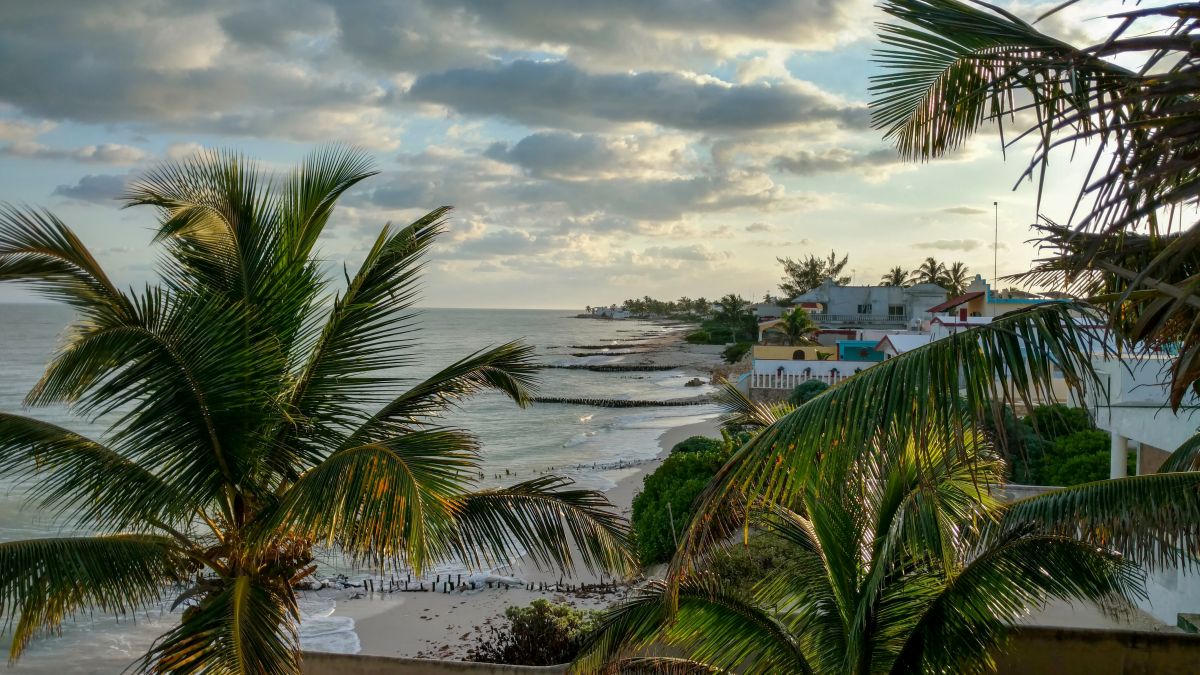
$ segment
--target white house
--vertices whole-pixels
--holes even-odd
[[[932,284],[921,284],[906,288],[895,286],[841,286],[828,279],[822,285],[793,299],[795,303],[817,303],[821,311],[812,313],[813,320],[823,327],[861,327],[902,329],[917,325],[924,319],[932,318],[927,309],[946,300],[947,292],[942,287]]]

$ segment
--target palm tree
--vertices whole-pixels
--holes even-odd
[[[413,309],[424,254],[442,230],[447,208],[437,209],[404,228],[384,227],[343,290],[332,292],[314,247],[341,194],[374,173],[362,153],[333,147],[313,153],[286,177],[266,182],[255,165],[234,154],[213,152],[161,167],[136,182],[124,198],[127,205],[156,207],[160,283],[137,291],[119,290],[70,228],[48,212],[6,206],[0,214],[0,279],[23,283],[77,310],[65,341],[26,400],[30,406],[65,403],[82,415],[109,423],[104,438],[90,438],[32,417],[0,413],[0,474],[28,486],[31,503],[92,534],[0,543],[0,609],[13,632],[10,657],[16,659],[34,635],[83,610],[127,613],[175,588],[184,610],[181,623],[160,638],[137,666],[147,672],[300,673],[295,586],[315,570],[314,550],[336,551],[359,564],[404,566],[420,573],[439,561],[460,560],[472,566],[513,559],[523,548],[537,564],[570,569],[569,541],[575,541],[585,566],[620,571],[631,567],[626,527],[600,493],[570,488],[564,478],[545,477],[504,488],[476,490],[481,458],[475,437],[440,420],[442,412],[484,389],[498,390],[523,407],[535,383],[531,348],[514,342],[473,354],[404,390],[404,367],[414,362]]]
[[[1110,325],[1132,342],[1153,347],[1168,344],[1179,351],[1172,368],[1172,406],[1177,408],[1200,379],[1200,289],[1194,281],[1200,266],[1200,241],[1195,206],[1200,132],[1190,111],[1200,93],[1200,55],[1190,46],[1200,24],[1191,4],[1137,7],[1109,16],[1115,28],[1108,38],[1083,49],[1045,35],[1020,17],[991,5],[950,0],[884,0],[881,7],[900,22],[882,26],[880,61],[885,73],[874,80],[873,122],[893,140],[902,156],[919,162],[953,151],[983,124],[1031,120],[1029,126],[1008,131],[1006,137],[1034,139],[1033,157],[1021,177],[1035,177],[1040,193],[1054,152],[1072,153],[1089,146],[1095,149],[1077,203],[1078,222],[1068,227],[1040,214],[1044,249],[1052,252],[1022,278],[1028,283],[1058,288],[1107,306]],[[1074,2],[1057,4],[1051,14]]]
[[[820,328],[810,317],[807,311],[799,307],[795,307],[784,313],[780,324],[789,345],[804,345],[812,343],[811,334]]]
[[[730,328],[733,343],[739,341],[739,337],[745,332],[746,324],[751,317],[749,309],[750,305],[749,301],[736,294],[727,294],[717,301],[717,309],[715,319],[720,323]]]
[[[943,263],[939,262],[933,257],[927,257],[923,263],[913,273],[911,284],[928,284],[943,285],[945,278],[946,269]]]
[[[730,591],[730,581],[703,570],[682,580],[675,591],[660,581],[608,614],[580,665],[584,671],[605,663],[615,669],[694,665],[694,672],[782,673],[865,673],[986,672],[989,653],[1000,646],[1013,622],[1050,598],[1121,603],[1140,592],[1141,578],[1136,565],[1114,552],[1098,548],[1072,530],[1040,520],[1035,514],[1064,499],[1062,495],[1036,497],[1003,506],[987,490],[1003,479],[1003,467],[982,438],[969,433],[964,438],[966,453],[922,443],[917,432],[901,446],[848,457],[825,455],[787,505],[777,504],[754,515],[755,537],[773,535],[791,543],[791,574],[763,578],[749,598]],[[676,656],[664,662],[643,650],[653,643],[669,646]],[[712,554],[744,545],[740,537],[716,547]],[[1200,483],[1195,474],[1186,483]]]
[[[946,267],[943,276],[943,284],[951,296],[958,296],[963,294],[969,282],[969,271],[967,267],[964,263],[957,261]]]
[[[882,276],[880,285],[885,286],[907,287],[911,275],[911,272],[900,266],[895,266]]]
[[[1005,506],[996,504],[982,486],[1001,479],[987,440],[989,413],[1015,401],[1052,400],[1056,368],[1078,396],[1100,383],[1081,344],[1100,344],[1073,315],[1091,311],[1083,304],[1053,303],[1011,313],[983,326],[963,331],[862,371],[790,411],[744,401],[732,406],[728,422],[762,429],[734,454],[701,495],[661,588],[612,612],[583,666],[667,666],[638,651],[650,640],[668,641],[702,672],[940,672],[984,669],[982,655],[999,644],[1015,619],[1047,598],[1124,599],[1140,593],[1141,575],[1134,569],[1197,564],[1200,539],[1200,472],[1159,473],[1076,486]],[[800,579],[782,579],[751,602],[726,596],[704,574],[707,557],[756,528],[773,529],[796,542],[812,571]],[[999,380],[996,373],[1022,374]]]

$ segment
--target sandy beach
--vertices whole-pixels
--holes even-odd
[[[549,591],[531,591],[520,588],[443,593],[432,592],[358,593],[328,591],[338,601],[334,615],[353,618],[361,649],[359,653],[368,655],[445,658],[462,658],[507,607],[525,605],[539,597],[582,607],[599,609],[622,599],[637,580],[629,580],[615,591],[606,593],[560,593]],[[719,436],[715,420],[668,428],[658,439],[659,457],[620,470],[623,474],[605,495],[624,516],[629,517],[633,498],[641,489],[644,476],[653,471],[676,443],[694,435]],[[638,362],[686,364],[700,372],[713,356],[699,350],[693,351],[675,337],[663,341],[654,352],[642,355]],[[539,570],[530,565],[517,564],[499,573],[529,582],[557,582],[562,575],[559,571]],[[601,577],[577,568],[565,581],[573,585],[612,582],[611,577]]]

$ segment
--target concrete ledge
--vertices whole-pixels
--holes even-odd
[[[1005,652],[996,657],[998,675],[1025,675],[1043,673],[1058,675],[1191,675],[1200,671],[1200,636],[1181,633],[1164,633],[1094,629],[1041,627],[1023,627],[1014,634]]]
[[[305,675],[418,675],[422,674],[439,675],[556,675],[566,672],[566,666],[519,666],[458,661],[311,652],[304,652],[302,670]]]

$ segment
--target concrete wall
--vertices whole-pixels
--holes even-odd
[[[1024,675],[1050,673],[1057,675],[1192,675],[1200,671],[1200,636],[1178,633],[1160,633],[1090,629],[1027,627],[1016,633],[1005,652],[996,657],[998,675]]]
[[[838,350],[836,346],[811,345],[793,346],[755,345],[752,349],[753,358],[757,360],[763,359],[776,360],[793,360],[793,354],[797,351],[804,351],[805,361],[818,361],[817,353],[828,353],[832,359],[836,359]]]
[[[794,360],[762,359],[755,355],[753,372],[765,375],[778,375],[778,370],[781,366],[785,375],[808,375],[816,377],[827,377],[836,369],[841,377],[853,375],[856,370],[864,370],[874,365],[874,362],[858,361],[844,361],[830,360],[822,361],[806,360],[802,361]]]
[[[457,661],[404,658],[305,652],[303,658],[303,675],[556,675],[566,672],[566,665],[540,667],[474,663]]]
[[[995,657],[998,675],[1025,675],[1049,673],[1057,675],[1192,675],[1200,671],[1200,636],[1178,633],[1160,633],[1067,628],[1025,627],[1015,633],[1004,651]],[[543,675],[566,673],[566,666],[529,667],[445,661],[332,654],[308,652],[304,656],[303,672],[307,675]]]

